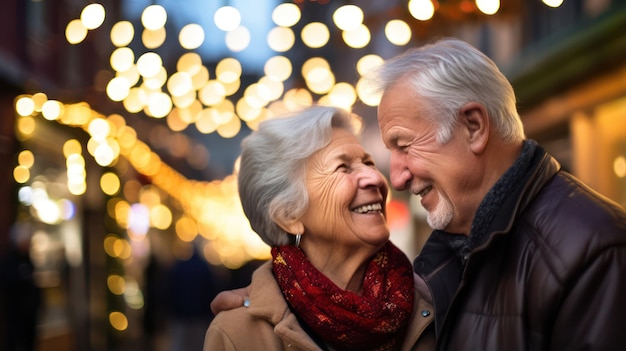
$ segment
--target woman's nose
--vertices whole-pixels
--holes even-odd
[[[359,183],[361,187],[369,187],[367,186],[379,187],[386,186],[386,181],[384,177],[380,171],[375,167],[368,166],[363,164],[361,172],[362,174]]]

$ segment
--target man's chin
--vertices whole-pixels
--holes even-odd
[[[452,220],[448,218],[440,215],[433,214],[429,212],[427,216],[427,224],[434,230],[445,230],[446,226],[447,228],[451,221]]]

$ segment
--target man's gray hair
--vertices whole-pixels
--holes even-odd
[[[415,111],[422,117],[428,118],[439,125],[437,137],[438,142],[442,144],[449,140],[460,108],[468,102],[478,102],[484,106],[495,129],[504,140],[514,142],[524,139],[523,126],[517,110],[515,94],[510,83],[490,58],[466,42],[451,38],[445,38],[430,44],[409,50],[387,61],[373,72],[372,82],[379,92],[385,92],[401,81],[409,82],[420,99],[424,101],[424,111]]]

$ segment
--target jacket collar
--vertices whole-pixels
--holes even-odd
[[[262,265],[253,273],[250,288],[250,298],[249,313],[253,316],[265,320],[273,326],[276,333],[283,341],[287,345],[292,349],[299,350],[317,350],[321,351],[321,349],[303,329],[296,317],[291,311],[274,277],[272,270],[272,262],[268,261]]]
[[[534,153],[531,162],[531,166],[523,175],[519,181],[519,185],[513,188],[509,195],[498,210],[487,232],[490,238],[496,233],[505,233],[510,231],[518,214],[522,212],[541,190],[561,169],[561,165],[540,146],[536,145]]]

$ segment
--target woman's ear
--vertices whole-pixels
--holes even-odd
[[[286,232],[290,234],[296,235],[297,234],[302,234],[304,231],[304,226],[302,222],[297,219],[286,219],[282,218],[284,219],[276,219],[276,224],[280,227]]]
[[[488,113],[484,106],[482,104],[475,102],[469,102],[462,106],[459,112],[461,122],[465,127],[467,131],[468,141],[470,148],[475,154],[479,154],[483,152],[488,142],[490,129],[490,121]]]

